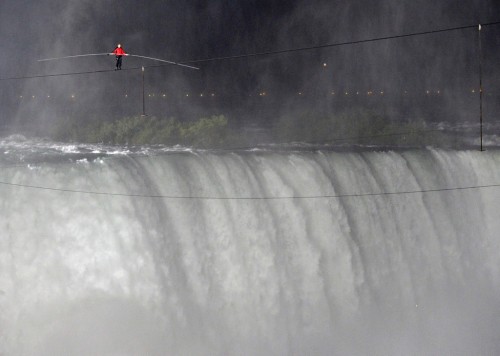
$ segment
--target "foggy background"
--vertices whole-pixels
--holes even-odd
[[[128,53],[160,58],[179,62],[359,40],[498,21],[500,4],[495,0],[459,1],[329,1],[325,0],[251,1],[114,1],[7,0],[0,3],[0,78],[6,78],[61,73],[114,69],[114,57],[90,57],[41,62],[36,59],[92,53],[111,52],[119,42]],[[146,114],[190,120],[213,114],[225,114],[233,126],[271,127],[279,117],[307,112],[332,113],[351,108],[373,109],[402,122],[422,119],[428,121],[478,121],[479,112],[479,63],[477,30],[467,29],[457,31],[324,49],[239,59],[199,62],[200,71],[174,66],[146,68]],[[32,79],[0,81],[1,93],[0,125],[7,127],[40,126],[55,125],[61,117],[113,119],[142,114],[142,81],[140,67],[160,63],[124,56],[123,71]],[[499,102],[498,74],[500,26],[486,26],[482,30],[485,121],[496,121]]]

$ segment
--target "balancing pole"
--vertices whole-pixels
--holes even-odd
[[[128,56],[133,57],[146,59],[154,61],[161,62],[169,64],[183,67],[192,69],[199,70],[199,68],[194,66],[166,60],[157,58],[144,56],[140,55],[130,54],[124,54],[124,56]],[[53,58],[39,59],[38,62],[58,60],[82,57],[97,56],[102,56],[115,55],[112,53],[97,53],[93,54],[87,54],[75,55]]]
[[[87,54],[75,55],[60,57],[55,58],[51,58],[41,59],[37,60],[38,62],[65,59],[81,57],[97,56],[101,56],[110,55],[110,53],[96,53],[94,54]]]
[[[173,65],[184,67],[192,69],[199,70],[199,68],[194,66],[189,65],[171,61],[166,60],[157,58],[144,56],[131,54],[127,54],[127,56],[141,58],[147,59],[155,61],[167,63]]]

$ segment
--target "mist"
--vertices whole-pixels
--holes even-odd
[[[234,355],[499,354],[500,307],[499,200],[500,25],[476,26],[500,21],[498,0],[346,1],[318,0],[261,1],[4,0],[0,4],[0,339],[0,355],[69,354]],[[94,56],[45,61],[39,59],[111,52],[119,42],[128,53],[197,66],[198,70],[126,56],[121,70],[115,70],[115,56]],[[457,27],[462,29],[359,43],[354,42]],[[485,121],[487,152],[478,143],[479,117]],[[183,141],[170,140],[170,133],[184,134]]]
[[[188,120],[213,114],[226,114],[232,124],[270,126],[280,117],[313,111],[331,114],[354,106],[374,109],[390,116],[392,120],[467,121],[476,120],[478,115],[478,83],[479,64],[477,31],[467,29],[436,34],[323,49],[237,59],[198,62],[199,71],[173,66],[147,68],[158,63],[130,57],[124,59],[124,69],[136,68],[118,73],[101,73],[1,82],[3,95],[2,124],[55,125],[57,117],[76,116],[81,120],[138,115],[142,113],[142,87],[140,67],[146,66],[146,114]],[[188,1],[183,3],[165,2],[108,1],[96,3],[92,1],[9,1],[2,4],[2,30],[5,34],[0,59],[2,78],[53,73],[78,72],[113,69],[114,57],[90,57],[41,62],[35,60],[77,54],[111,52],[119,42],[127,52],[180,62],[344,42],[483,23],[494,21],[499,6],[493,1],[400,2],[396,1],[333,3],[329,1],[292,1],[285,4],[253,1],[241,3]],[[483,29],[484,86],[489,96],[485,98],[488,115],[491,119],[498,105],[497,61],[498,57],[498,26]],[[369,98],[367,93],[375,93],[377,99]]]

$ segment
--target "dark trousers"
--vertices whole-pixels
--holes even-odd
[[[121,69],[122,61],[122,56],[120,55],[121,56],[116,56],[116,69]]]

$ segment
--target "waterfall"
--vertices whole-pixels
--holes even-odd
[[[418,150],[374,152],[172,152],[160,154],[107,156],[88,159],[47,158],[40,152],[34,164],[4,165],[0,171],[0,354],[4,355],[197,355],[496,354],[500,353],[500,186],[500,151],[477,152],[424,149]]]

